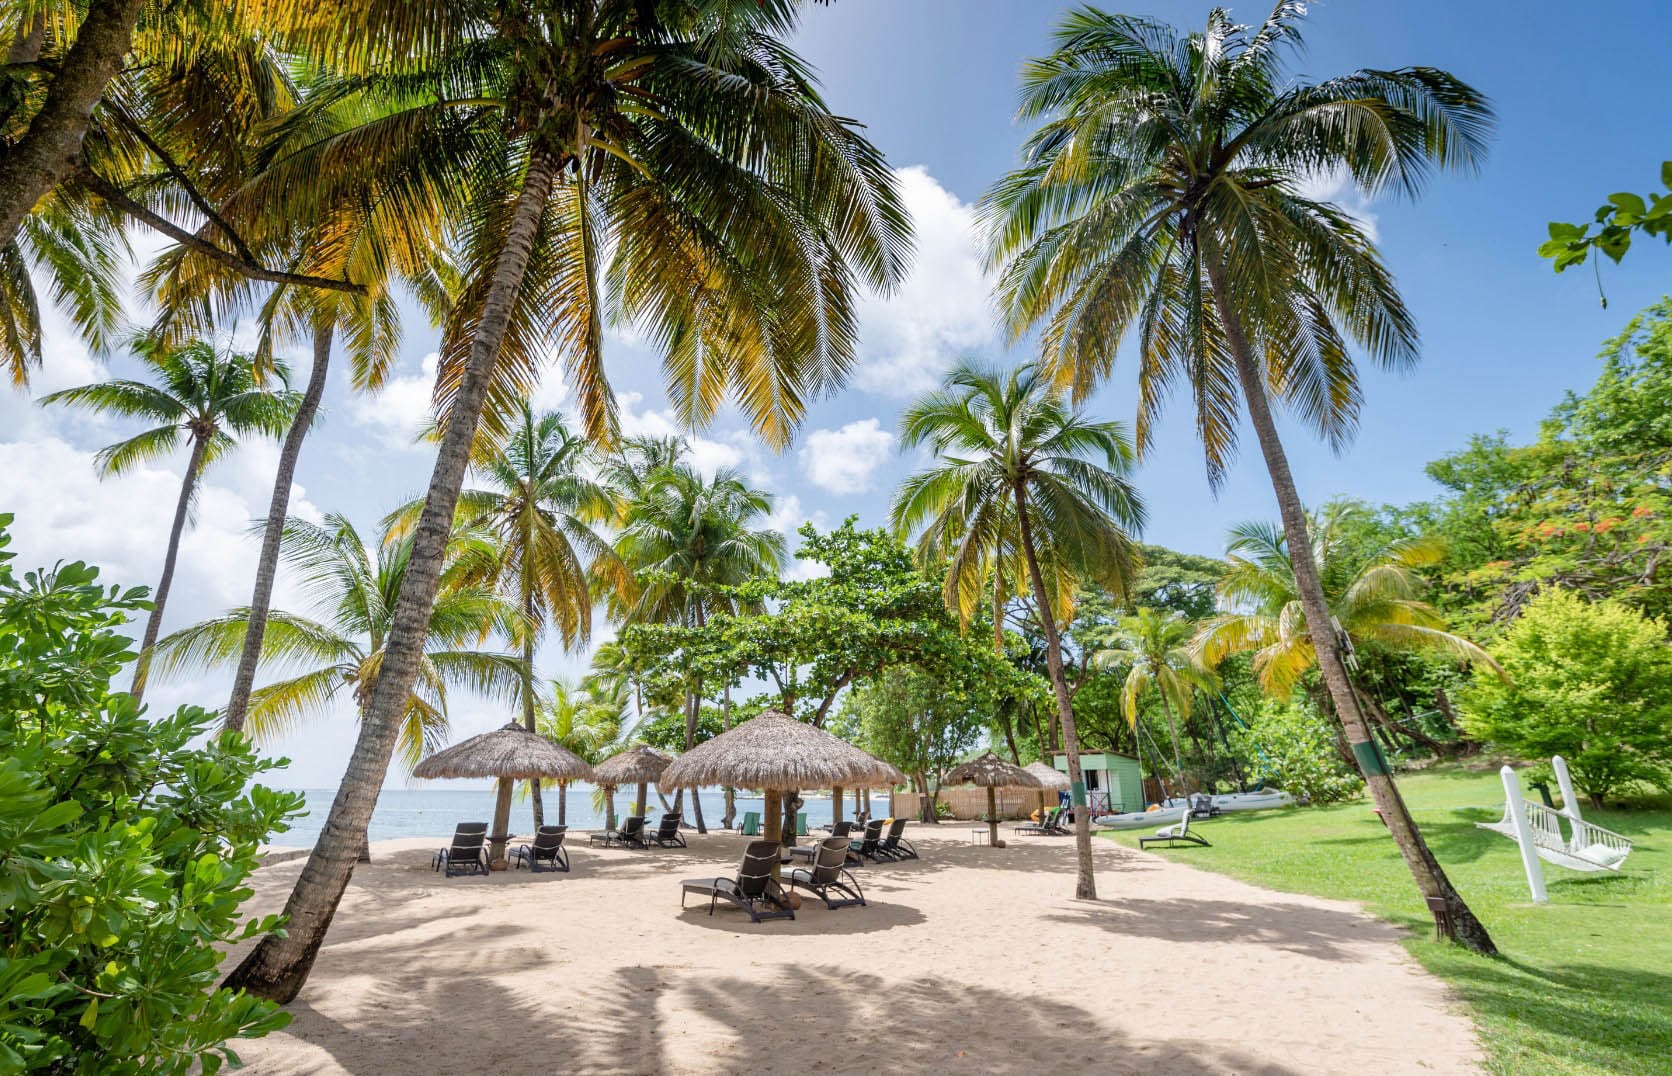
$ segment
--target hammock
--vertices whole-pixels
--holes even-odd
[[[1632,850],[1632,842],[1622,835],[1530,800],[1522,799],[1522,805],[1537,855],[1546,862],[1578,871],[1617,871]],[[1477,823],[1478,827],[1494,831],[1519,841],[1510,806],[1506,803],[1504,817],[1497,823]],[[1564,838],[1561,823],[1568,822],[1570,837]]]

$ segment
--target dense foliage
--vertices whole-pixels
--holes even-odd
[[[1672,649],[1666,645],[1666,624],[1647,618],[1617,600],[1592,603],[1569,591],[1550,588],[1528,603],[1495,652],[1513,679],[1510,684],[1483,677],[1460,699],[1466,731],[1523,757],[1544,760],[1557,753],[1567,759],[1577,788],[1589,795],[1596,806],[1641,782],[1672,791]]]
[[[1337,725],[1309,705],[1271,701],[1256,708],[1248,717],[1248,727],[1231,732],[1232,747],[1242,756],[1256,782],[1268,783],[1312,804],[1330,803],[1358,795],[1364,786],[1361,776],[1347,764],[1334,747]]]
[[[97,570],[77,562],[16,577],[0,556],[0,1071],[100,1074],[214,1072],[235,1055],[225,1040],[264,1034],[289,1022],[270,1002],[215,987],[224,944],[277,930],[277,918],[240,919],[258,849],[303,804],[299,795],[270,790],[250,780],[281,763],[260,759],[242,736],[200,744],[214,716],[190,706],[152,721],[141,715],[131,695],[111,690],[110,681],[135,654],[119,630],[129,616],[147,608],[144,590],[100,586]],[[11,516],[0,515],[1,550]]]

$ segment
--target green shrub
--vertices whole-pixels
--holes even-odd
[[[1471,736],[1523,757],[1543,761],[1558,753],[1566,758],[1577,788],[1598,805],[1640,783],[1672,790],[1672,650],[1667,647],[1665,625],[1613,600],[1591,603],[1568,591],[1548,588],[1531,601],[1492,652],[1511,678],[1510,684],[1480,673],[1459,700],[1464,728]]]
[[[111,680],[134,655],[117,629],[131,612],[145,607],[145,591],[101,587],[95,570],[77,562],[16,579],[0,551],[0,1071],[99,1074],[184,1073],[195,1064],[211,1075],[237,1056],[223,1044],[230,1038],[262,1035],[287,1023],[289,1016],[264,1000],[215,988],[223,945],[277,929],[277,917],[242,922],[238,908],[252,894],[246,883],[261,844],[301,807],[301,798],[250,784],[251,777],[270,768],[240,736],[223,745],[208,739],[215,716],[193,707],[153,721],[140,716],[130,695],[110,690]],[[9,515],[0,515],[0,550],[8,543]]]
[[[1231,735],[1232,748],[1256,779],[1276,786],[1298,798],[1317,805],[1356,797],[1362,789],[1362,777],[1346,766],[1335,748],[1336,724],[1306,705],[1265,701],[1250,716],[1249,729],[1238,729]]]

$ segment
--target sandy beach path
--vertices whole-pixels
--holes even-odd
[[[448,882],[428,869],[436,839],[381,842],[355,875],[289,1028],[266,1039],[234,1044],[254,1073],[278,1076],[602,1073],[1129,1073],[1472,1073],[1480,1060],[1473,1029],[1439,982],[1422,971],[1397,943],[1397,930],[1344,904],[1263,890],[1169,860],[1097,841],[1098,903],[1073,901],[1071,840],[1013,837],[1005,850],[969,846],[967,826],[913,827],[922,859],[858,871],[871,906],[830,911],[810,900],[795,920],[752,924],[736,909],[680,908],[679,879],[734,871],[744,840],[732,835],[690,836],[690,850],[594,850],[573,833],[573,874],[511,872]],[[277,911],[303,863],[293,859],[258,871],[253,911]]]

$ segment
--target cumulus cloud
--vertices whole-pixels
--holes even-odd
[[[800,453],[801,470],[809,480],[819,487],[836,494],[858,494],[870,490],[873,474],[893,453],[894,435],[880,428],[879,419],[872,417],[851,422],[837,429],[820,429],[809,432]]]
[[[355,425],[364,429],[383,447],[389,449],[430,450],[415,443],[416,435],[433,416],[432,399],[439,359],[438,352],[430,352],[422,358],[418,374],[390,377],[375,395],[356,393],[349,402],[349,415]]]
[[[1355,220],[1373,243],[1379,240],[1378,217],[1371,209],[1371,201],[1362,194],[1345,168],[1338,168],[1326,173],[1316,173],[1302,180],[1297,191],[1305,198],[1332,203]]]
[[[909,166],[898,173],[904,199],[915,223],[916,255],[909,277],[892,297],[866,296],[859,305],[861,344],[854,384],[861,389],[887,396],[908,398],[937,386],[944,372],[963,356],[996,344],[997,334],[976,236],[974,207],[944,188],[921,166]]]
[[[625,436],[666,437],[682,438],[688,446],[687,460],[697,471],[709,476],[724,468],[737,468],[743,465],[754,447],[745,433],[726,433],[717,438],[691,434],[677,420],[671,411],[640,407],[644,401],[642,394],[628,391],[618,397],[621,433]]]

